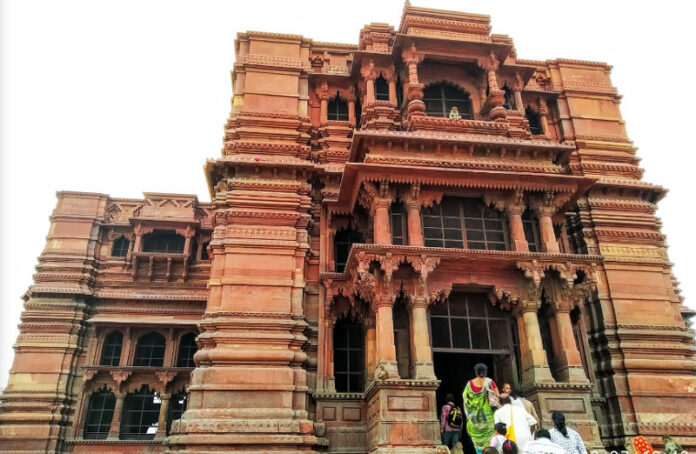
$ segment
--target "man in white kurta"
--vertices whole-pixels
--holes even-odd
[[[512,426],[514,430],[515,441],[520,452],[524,451],[527,443],[533,439],[532,434],[536,427],[537,421],[534,417],[525,411],[523,407],[512,404],[508,394],[500,394],[500,402],[503,406],[494,413],[494,422],[497,423],[501,422],[506,424],[508,430]]]

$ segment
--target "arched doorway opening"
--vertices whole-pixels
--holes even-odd
[[[430,332],[435,374],[441,382],[436,394],[438,417],[447,393],[453,393],[458,406],[463,407],[462,393],[467,381],[473,378],[475,364],[481,362],[488,366],[488,374],[500,387],[504,382],[519,383],[518,341],[514,319],[508,311],[504,311],[490,303],[486,293],[457,291],[451,294],[446,302],[429,307]],[[470,443],[465,440],[464,447],[467,452],[473,452],[473,447]]]

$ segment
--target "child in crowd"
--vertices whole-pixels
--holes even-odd
[[[490,447],[494,448],[499,452],[497,453],[502,453],[503,445],[506,439],[507,427],[505,423],[500,422],[495,424],[494,428],[495,434],[491,440]]]

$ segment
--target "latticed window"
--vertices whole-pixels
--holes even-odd
[[[363,240],[362,235],[358,232],[350,228],[346,229],[342,229],[335,234],[334,241],[335,252],[334,256],[335,264],[335,272],[343,272],[347,263],[349,254],[352,244],[357,243],[361,243]]]
[[[179,346],[177,363],[177,367],[195,367],[193,357],[197,350],[197,346],[194,333],[188,333],[181,337]]]
[[[121,424],[120,437],[122,439],[140,440],[153,439],[156,433],[161,402],[157,397],[154,391],[151,391],[147,385],[144,385],[138,392],[127,395],[124,402],[124,407]]]
[[[408,244],[407,219],[406,212],[405,214],[403,204],[396,202],[391,205],[390,213],[392,244],[397,245],[404,245]]]
[[[530,252],[538,252],[541,250],[540,245],[540,239],[538,227],[538,222],[533,216],[530,210],[526,210],[522,216],[523,227],[526,240],[528,244]]]
[[[111,256],[114,257],[125,257],[128,251],[130,243],[128,239],[122,236],[121,236],[114,241]]]
[[[154,232],[145,236],[143,250],[144,252],[167,253],[184,253],[185,239],[184,237],[173,232]]]
[[[114,331],[107,336],[103,345],[101,354],[100,365],[111,366],[119,366],[122,348],[123,337],[122,333],[118,331]]]
[[[364,379],[364,334],[362,326],[356,323],[345,321],[338,321],[334,329],[334,366],[335,386],[337,392],[362,392]]]
[[[171,429],[171,425],[172,421],[179,419],[186,409],[187,403],[187,397],[186,393],[182,390],[177,393],[172,395],[170,400],[167,418],[167,425],[166,432],[168,436]]]
[[[456,87],[444,84],[434,84],[425,88],[423,100],[426,106],[426,115],[436,117],[449,117],[453,107],[456,107],[461,118],[466,119],[473,119],[471,102],[468,94]]]
[[[337,96],[328,101],[328,121],[348,121],[349,118],[348,113],[348,104]]]
[[[388,83],[384,77],[380,75],[375,81],[374,86],[375,84],[375,99],[379,101],[389,101],[389,87]]]
[[[433,351],[487,352],[506,353],[513,352],[514,338],[512,334],[511,319],[509,314],[491,305],[485,294],[471,293],[473,294],[453,293],[445,303],[435,305],[430,307],[430,318]]]
[[[84,427],[83,438],[88,439],[104,439],[108,437],[113,416],[116,399],[114,393],[104,388],[91,394]]]
[[[529,123],[529,128],[532,135],[539,135],[543,134],[540,118],[538,113],[534,111],[531,107],[527,106],[525,110],[525,116]]]
[[[134,366],[150,366],[159,367],[163,366],[166,343],[164,336],[155,332],[151,332],[151,333],[144,335],[139,338],[137,343],[134,361]]]
[[[500,213],[486,207],[477,199],[445,197],[441,204],[425,208],[421,211],[425,246],[434,247],[461,248],[465,247],[471,249],[507,250],[507,234],[506,225]]]

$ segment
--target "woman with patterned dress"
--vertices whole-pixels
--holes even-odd
[[[466,430],[473,443],[476,450],[477,454],[481,454],[484,449],[490,446],[491,439],[494,435],[494,425],[493,410],[490,403],[490,395],[497,399],[498,394],[498,390],[494,381],[486,376],[488,369],[486,365],[482,363],[475,364],[475,371],[476,377],[468,382],[464,390],[463,395],[464,406],[467,419]]]

